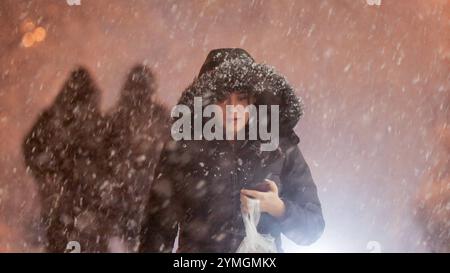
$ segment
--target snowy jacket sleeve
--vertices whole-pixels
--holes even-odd
[[[286,209],[285,214],[279,221],[282,233],[299,245],[308,245],[314,242],[320,237],[323,232],[325,225],[322,213],[321,205],[318,196],[316,186],[312,178],[310,170],[299,149],[296,145],[288,150],[281,177],[282,185],[282,189],[279,197],[284,201]]]
[[[174,243],[178,229],[178,218],[180,205],[175,195],[177,183],[179,183],[180,175],[179,157],[174,149],[169,149],[170,144],[175,142],[169,142],[164,148],[155,170],[155,179],[151,187],[148,204],[146,210],[146,219],[142,231],[140,252],[172,252]]]

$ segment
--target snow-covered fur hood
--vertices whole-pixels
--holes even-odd
[[[285,77],[276,72],[274,68],[268,65],[256,63],[250,55],[245,50],[237,48],[229,48],[225,49],[217,49],[210,52],[202,68],[198,77],[193,82],[183,93],[178,103],[186,105],[192,109],[194,101],[194,97],[202,97],[203,107],[212,104],[227,98],[231,91],[246,92],[256,97],[257,104],[276,105],[280,105],[280,132],[291,132],[294,127],[302,116],[304,107],[302,99],[296,96],[294,88],[288,82]]]

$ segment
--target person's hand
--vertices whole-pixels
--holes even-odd
[[[281,218],[285,212],[285,206],[284,202],[280,199],[278,189],[276,183],[270,180],[266,179],[264,183],[267,187],[268,191],[261,191],[245,189],[242,189],[240,198],[241,202],[241,207],[243,212],[248,213],[248,209],[247,202],[248,198],[258,199],[260,203],[260,208],[262,212],[265,212],[277,218]]]

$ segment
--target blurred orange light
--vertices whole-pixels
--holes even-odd
[[[33,33],[34,40],[37,42],[39,42],[43,41],[46,37],[46,31],[43,27],[39,27],[35,29]]]
[[[22,23],[20,28],[23,33],[30,32],[34,30],[35,29],[35,25],[34,22],[29,19],[26,20]]]
[[[33,46],[34,42],[35,44],[35,39],[33,33],[29,32],[27,32],[22,38],[22,44],[23,46],[28,48],[29,47]]]

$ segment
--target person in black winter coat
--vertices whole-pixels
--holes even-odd
[[[245,50],[237,48],[211,50],[197,78],[183,93],[179,102],[193,110],[194,97],[202,97],[203,107],[214,104],[223,108],[224,105],[279,105],[279,144],[276,150],[268,151],[261,148],[265,141],[261,138],[240,140],[170,140],[165,145],[155,171],[155,179],[152,184],[141,239],[140,252],[173,252],[174,241],[178,234],[179,239],[177,252],[235,252],[246,234],[241,214],[246,211],[248,198],[259,199],[262,213],[257,229],[259,233],[272,235],[275,239],[278,251],[282,253],[280,233],[282,233],[297,244],[306,245],[313,243],[321,236],[325,226],[318,194],[308,166],[298,146],[299,140],[293,129],[303,114],[303,104],[285,78],[266,65],[257,63]],[[245,123],[246,130],[249,122],[246,116]]]

